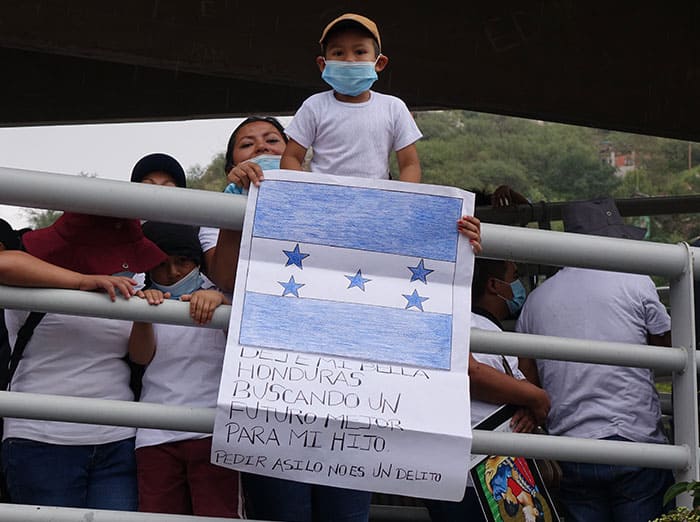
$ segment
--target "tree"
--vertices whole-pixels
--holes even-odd
[[[49,210],[27,209],[23,211],[30,223],[30,228],[35,229],[44,228],[53,224],[64,212],[57,210]]]

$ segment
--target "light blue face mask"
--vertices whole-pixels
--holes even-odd
[[[263,154],[246,161],[254,162],[259,165],[263,171],[270,170],[275,170],[280,168],[281,155],[277,155]],[[231,182],[224,190],[225,193],[244,195],[248,195],[248,189],[245,189]]]
[[[517,279],[510,283],[503,282],[510,285],[513,295],[513,299],[507,299],[499,295],[505,301],[509,311],[512,316],[516,315],[521,309],[526,299],[526,290],[520,279]]]
[[[154,281],[151,281],[151,287],[162,291],[163,293],[170,292],[170,299],[178,299],[183,295],[192,293],[200,289],[203,283],[203,279],[200,273],[199,267],[195,267],[191,272],[175,283],[171,285],[163,285],[159,284]]]
[[[361,61],[357,62],[327,60],[321,76],[323,80],[327,83],[337,92],[344,95],[352,96],[356,96],[368,90],[378,78],[375,68],[376,62]]]
[[[274,170],[280,168],[281,156],[279,155],[264,154],[251,158],[249,161],[253,162],[259,165],[263,171],[268,170]]]

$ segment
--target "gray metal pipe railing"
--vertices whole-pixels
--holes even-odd
[[[110,216],[127,217],[237,229],[242,227],[246,201],[245,197],[207,191],[158,186],[0,167],[0,203],[46,209],[59,209]],[[670,277],[680,274],[684,268],[686,252],[678,245],[597,237],[483,223],[482,228],[483,256],[527,262],[652,274]],[[700,249],[695,247],[695,271],[700,279]],[[515,227],[519,230],[516,237],[511,233]]]
[[[683,370],[687,362],[687,355],[683,349],[574,339],[471,329],[471,348],[477,353],[507,354],[531,357],[650,368],[664,374]],[[189,304],[168,300],[158,306],[149,306],[145,300],[134,297],[128,300],[119,297],[114,303],[104,294],[71,290],[25,288],[0,285],[0,308],[27,310],[160,323],[186,325],[195,325],[189,314]],[[223,305],[217,308],[212,321],[206,327],[224,329],[228,328],[231,306]]]
[[[179,188],[84,177],[0,167],[0,203],[44,209],[64,210],[97,215],[131,218],[137,218],[176,223],[200,225],[240,230],[245,212],[246,198],[242,196],[191,189],[183,190]]]
[[[474,431],[473,452],[487,454],[513,454],[586,462],[604,462],[676,469],[682,479],[697,477],[697,437],[690,428],[698,423],[695,391],[695,375],[683,371],[689,360],[697,367],[695,352],[687,348],[666,349],[504,333],[479,332],[472,330],[473,347],[491,353],[506,353],[591,362],[649,367],[674,372],[674,387],[680,383],[676,406],[682,403],[693,411],[693,423],[677,424],[677,435],[684,444],[663,445]],[[0,202],[15,205],[212,226],[240,230],[245,210],[245,198],[215,193],[19,170],[0,168]],[[657,275],[670,278],[672,305],[692,327],[692,275],[700,280],[700,249],[685,246],[586,236],[483,223],[482,228],[483,256],[489,258]],[[188,408],[171,410],[159,405],[33,395],[0,392],[0,414],[76,422],[102,423],[201,431],[210,431],[215,410]],[[169,302],[155,308],[136,300],[111,302],[103,295],[61,291],[14,289],[3,287],[0,291],[0,305],[18,308],[177,324],[192,324],[185,303]],[[220,308],[211,327],[227,326],[230,308]],[[674,337],[689,328],[674,323]],[[692,337],[680,335],[684,342]]]
[[[141,427],[211,433],[214,425],[215,409],[166,406],[146,403],[14,392],[0,392],[0,413],[4,416],[69,422]],[[560,437],[545,435],[529,435],[474,430],[472,452],[476,454],[490,454],[507,455],[515,453],[528,457],[551,457],[563,460],[586,462],[605,462],[623,465],[631,464],[672,469],[679,469],[688,466],[689,454],[686,447],[658,444],[645,444]]]

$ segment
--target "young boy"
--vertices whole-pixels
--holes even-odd
[[[300,170],[308,147],[314,148],[310,168],[314,172],[379,179],[389,179],[389,158],[392,151],[396,152],[400,181],[420,182],[421,172],[415,143],[422,135],[404,102],[396,97],[371,91],[371,86],[388,63],[388,57],[381,53],[381,41],[377,25],[371,20],[358,14],[346,13],[332,21],[325,28],[320,39],[322,55],[316,58],[322,77],[333,89],[309,97],[295,115],[286,132],[290,138],[281,161],[281,169]]]
[[[210,463],[211,436],[197,433],[138,428],[136,438],[136,453],[139,511],[237,518],[241,516],[242,503],[239,499],[239,473]],[[129,355],[135,363],[147,365],[142,383],[141,402],[200,407],[215,407],[226,342],[225,332],[219,330],[197,327],[134,322],[129,341]],[[205,324],[210,321],[216,308],[230,301],[199,273],[202,256],[197,227],[182,225],[147,222],[142,225],[144,235],[159,246],[168,256],[167,260],[149,272],[150,282],[147,289],[136,293],[151,304],[158,305],[165,299],[177,299],[190,302],[190,313],[196,323]]]

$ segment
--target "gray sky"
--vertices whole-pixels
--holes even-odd
[[[133,166],[144,155],[154,152],[163,152],[174,156],[186,170],[197,164],[206,166],[217,153],[224,151],[231,132],[243,119],[230,119],[191,120],[172,122],[138,123],[0,128],[0,167],[7,167],[77,175],[81,172],[96,174],[99,178],[129,180]],[[18,207],[0,205],[0,218],[7,220],[15,229],[29,225],[25,215]],[[282,116],[281,121],[285,126],[291,118]]]

